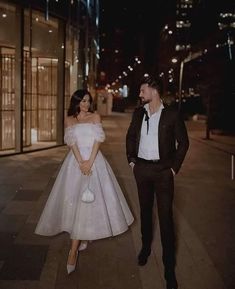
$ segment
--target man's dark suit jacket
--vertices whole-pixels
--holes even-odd
[[[158,137],[159,141],[159,148],[160,162],[166,167],[172,168],[176,174],[179,171],[189,146],[188,134],[183,120],[177,110],[171,107],[164,105],[160,118],[159,123]],[[141,129],[142,121],[145,116],[145,108],[139,106],[134,112],[132,118],[126,137],[126,151],[128,162],[131,163],[131,162],[136,163],[138,156]]]

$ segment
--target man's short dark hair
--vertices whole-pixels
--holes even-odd
[[[141,81],[139,85],[148,84],[148,86],[157,90],[160,95],[162,95],[163,91],[163,87],[162,80],[159,78],[152,76],[144,76]]]

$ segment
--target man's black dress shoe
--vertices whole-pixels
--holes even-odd
[[[178,287],[178,285],[176,279],[172,281],[167,281],[167,287],[165,288],[170,289],[177,289]]]
[[[151,253],[151,249],[142,248],[138,256],[138,265],[140,266],[144,266],[147,262],[148,258]]]
[[[178,287],[178,285],[176,277],[174,268],[172,266],[170,267],[166,267],[165,270],[165,275],[166,285],[166,289],[177,289]]]

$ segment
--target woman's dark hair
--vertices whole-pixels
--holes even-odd
[[[140,85],[144,84],[148,84],[148,86],[157,90],[160,95],[162,95],[163,91],[163,87],[162,80],[159,78],[157,78],[153,76],[147,76],[143,77],[140,83]]]
[[[76,117],[79,113],[80,112],[80,108],[79,106],[81,101],[84,97],[85,95],[89,95],[90,106],[88,111],[92,112],[92,107],[91,105],[93,100],[91,95],[89,91],[85,89],[79,89],[74,92],[71,97],[70,103],[67,114],[68,116],[72,116]]]

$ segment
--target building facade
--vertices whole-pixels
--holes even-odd
[[[99,18],[99,0],[84,0],[76,1],[52,0],[42,1],[38,0],[26,1],[8,1],[0,0],[0,156],[15,153],[19,153],[63,144],[63,136],[64,118],[66,114],[71,94],[77,89],[87,87],[94,96],[96,85],[96,74],[99,56],[98,24]]]

